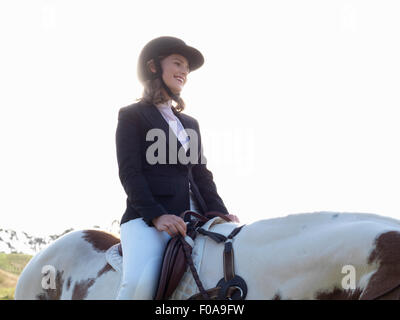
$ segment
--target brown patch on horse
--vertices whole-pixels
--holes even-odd
[[[376,299],[378,300],[400,300],[400,286],[398,287],[386,294]]]
[[[60,271],[58,270],[56,274],[55,283],[55,289],[50,289],[52,288],[47,289],[43,289],[44,292],[41,293],[35,296],[39,300],[60,300],[62,294],[62,290],[64,282],[63,275],[64,271]]]
[[[369,256],[368,263],[378,263],[378,270],[374,273],[369,282],[361,297],[362,300],[368,300],[375,299],[388,294],[400,285],[400,233],[396,231],[389,231],[378,236],[375,241],[375,247]]]
[[[319,291],[315,296],[316,299],[321,300],[358,300],[362,292],[361,289],[357,288],[353,290],[347,289],[341,289],[337,287],[336,287],[331,291]]]
[[[72,300],[82,300],[86,297],[88,293],[88,289],[95,283],[95,279],[93,278],[88,278],[90,279],[80,281],[75,283],[74,290],[73,288]]]
[[[376,263],[378,267],[377,271],[371,277],[366,288],[361,292],[358,288],[354,291],[337,288],[330,292],[319,292],[316,296],[317,299],[350,300],[356,299],[365,300],[381,299],[398,300],[400,299],[400,232],[394,231],[391,231],[380,234],[374,241],[375,246],[368,258],[368,264]]]
[[[109,233],[103,231],[95,230],[84,230],[83,233],[83,239],[90,243],[96,251],[101,252],[108,250],[111,246],[116,244],[120,242],[120,239]]]
[[[111,265],[107,263],[98,273],[97,276],[98,277],[102,276],[103,274],[109,271],[115,271]]]

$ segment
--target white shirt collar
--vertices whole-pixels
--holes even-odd
[[[155,105],[159,108],[165,109],[172,108],[172,100],[169,100],[163,103],[157,104]]]

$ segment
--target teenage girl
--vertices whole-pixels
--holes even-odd
[[[121,182],[127,195],[127,208],[121,220],[120,236],[123,253],[123,271],[122,280],[117,299],[150,299],[154,298],[164,250],[168,241],[173,237],[179,234],[186,237],[186,224],[179,215],[186,210],[192,210],[202,214],[212,211],[218,211],[225,214],[234,222],[240,222],[236,216],[229,213],[217,191],[211,171],[206,168],[206,160],[202,151],[201,138],[198,121],[182,112],[186,106],[180,94],[187,81],[188,74],[202,66],[204,59],[200,51],[187,45],[180,39],[173,37],[159,37],[149,42],[141,51],[138,62],[138,77],[144,87],[143,96],[138,102],[119,110],[116,138],[117,157]]]

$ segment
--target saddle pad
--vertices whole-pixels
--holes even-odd
[[[199,290],[194,279],[191,271],[188,266],[178,286],[172,294],[169,300],[186,300],[193,295],[199,292]],[[195,239],[194,244],[192,251],[192,256],[193,262],[198,274],[200,274],[202,258],[205,245],[207,239],[208,238],[200,234],[198,234]],[[219,217],[215,217],[205,223],[201,228],[208,231],[217,224],[226,223],[226,221]]]
[[[122,275],[122,257],[119,253],[118,249],[119,243],[117,243],[109,248],[105,253],[105,256],[107,261],[116,271],[121,273]]]

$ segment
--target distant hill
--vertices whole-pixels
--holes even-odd
[[[14,287],[15,288],[17,282],[18,276],[0,269],[0,287],[10,288]]]
[[[23,269],[32,257],[31,255],[23,254],[15,254],[17,253],[10,254],[0,253],[0,300],[9,300],[14,298],[15,287],[19,276]]]
[[[16,285],[18,278],[19,277],[15,275],[8,272],[6,272],[0,269],[0,300],[10,300],[14,299],[14,294]]]

